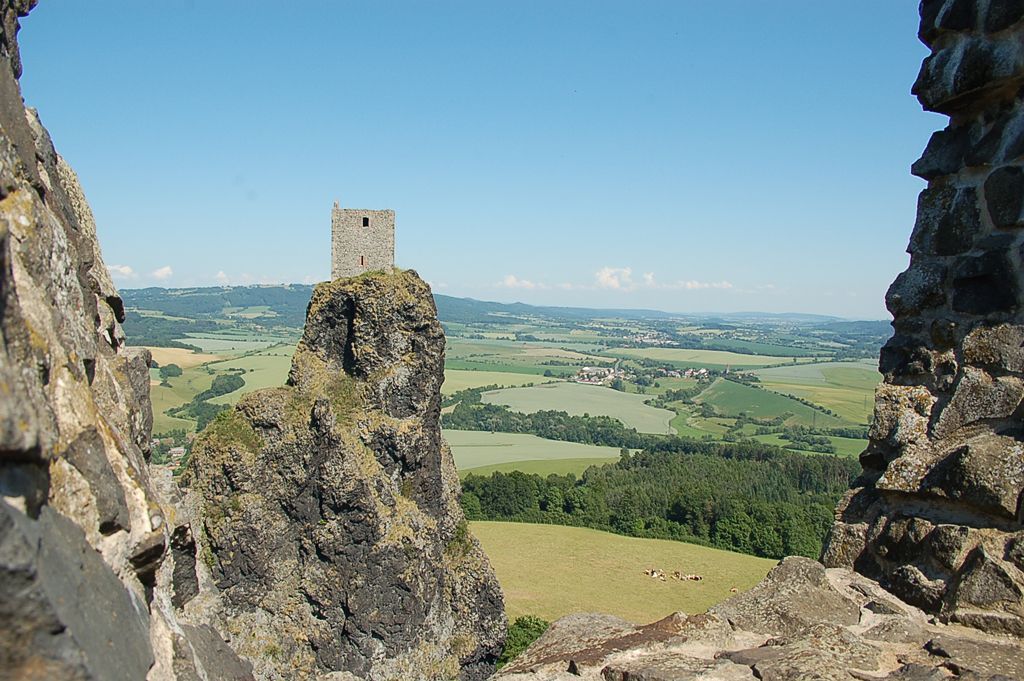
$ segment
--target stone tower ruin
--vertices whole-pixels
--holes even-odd
[[[393,268],[394,262],[394,248],[395,212],[391,210],[373,210],[342,208],[335,202],[332,211],[332,279],[356,276],[368,271]]]

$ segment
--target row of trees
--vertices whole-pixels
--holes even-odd
[[[619,420],[605,416],[572,416],[565,412],[545,410],[527,414],[512,411],[503,405],[485,404],[472,404],[463,401],[458,403],[454,410],[442,416],[442,424],[445,428],[465,430],[532,434],[549,439],[636,449],[644,446],[652,437],[625,426]]]
[[[468,518],[585,526],[633,536],[682,540],[772,558],[793,554],[817,557],[833,518],[833,507],[860,469],[856,462],[843,458],[805,455],[755,443],[722,444],[667,438],[635,455],[623,452],[619,463],[588,469],[580,480],[571,475],[545,477],[518,472],[483,477],[469,474],[463,482],[462,504]]]

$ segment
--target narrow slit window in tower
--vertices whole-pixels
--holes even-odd
[[[363,216],[365,217],[362,217],[362,226],[365,227],[369,227],[370,225],[370,219],[371,218]]]
[[[367,264],[367,260],[366,256],[359,256],[359,265],[362,266],[366,266]]]

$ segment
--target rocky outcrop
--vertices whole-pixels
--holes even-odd
[[[120,326],[125,311],[100,256],[94,221],[74,172],[57,153],[34,111],[24,109],[16,79],[21,69],[16,47],[17,18],[26,14],[35,2],[0,2],[3,19],[3,63],[0,68],[0,285],[2,347],[0,353],[0,488],[0,666],[4,678],[33,679],[251,678],[249,666],[224,645],[219,634],[208,628],[189,632],[159,595],[158,575],[169,540],[168,510],[153,491],[146,468],[151,425],[148,352],[126,348]],[[233,670],[232,674],[211,676],[212,670]]]
[[[106,681],[206,681],[268,679],[475,679],[488,675],[505,636],[504,614],[496,580],[457,507],[458,480],[437,426],[444,341],[428,288],[412,273],[392,273],[318,288],[289,387],[254,394],[212,427],[196,448],[188,494],[182,494],[165,468],[146,469],[152,423],[148,352],[126,348],[120,325],[125,309],[102,261],[92,215],[72,168],[57,154],[35,111],[24,108],[17,80],[22,70],[16,43],[18,21],[36,4],[31,0],[0,0],[0,567],[0,679]]]
[[[878,680],[932,681],[955,678],[991,681],[1024,678],[1024,657],[1018,644],[988,636],[968,627],[935,623],[926,613],[883,590],[877,583],[846,569],[826,569],[818,562],[791,556],[780,563],[758,586],[699,615],[676,614],[650,625],[638,627],[617,618],[600,615],[575,615],[556,621],[536,643],[493,678],[497,681],[701,681]]]
[[[294,356],[288,386],[251,393],[209,427],[195,445],[186,480],[198,523],[193,524],[203,575],[214,587],[216,603],[207,603],[202,593],[184,609],[187,614],[213,618],[231,634],[234,647],[253,663],[260,678],[308,678],[342,669],[367,679],[478,679],[489,675],[503,643],[505,628],[502,597],[485,556],[468,530],[457,500],[459,484],[451,455],[439,432],[440,386],[443,379],[444,337],[428,287],[412,272],[374,272],[317,286],[309,306],[304,335]]]
[[[0,0],[0,359],[0,676],[6,679],[211,679],[210,669],[235,670],[235,675],[215,678],[251,678],[247,667],[211,629],[192,636],[178,621],[170,605],[158,597],[160,570],[170,537],[168,513],[153,491],[146,467],[151,425],[148,352],[126,348],[120,325],[125,311],[101,258],[93,218],[74,172],[55,150],[36,113],[23,105],[17,80],[22,70],[16,42],[18,22],[36,3],[26,0]]]
[[[919,199],[918,218],[910,240],[911,265],[892,285],[885,300],[894,317],[895,334],[882,351],[880,366],[886,378],[878,390],[870,445],[861,458],[864,474],[841,504],[838,519],[822,558],[827,566],[848,567],[878,580],[899,597],[945,619],[992,631],[1024,635],[1024,535],[1022,501],[1024,478],[1024,197],[1024,3],[995,0],[927,0],[922,3],[921,39],[932,48],[913,89],[926,109],[950,115],[950,126],[934,135],[912,171],[929,182]]]

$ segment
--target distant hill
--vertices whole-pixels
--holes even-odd
[[[656,330],[682,347],[699,347],[767,354],[778,350],[770,345],[773,337],[781,337],[791,329],[804,333],[809,332],[818,340],[837,340],[858,351],[873,354],[892,331],[887,321],[852,321],[830,316],[795,313],[670,313],[658,310],[581,308],[494,302],[434,294],[442,323],[471,326],[533,323],[574,328],[601,320],[615,319],[641,323],[643,327]],[[127,312],[125,331],[133,344],[189,348],[187,337],[222,332],[229,328],[292,335],[299,334],[304,323],[306,308],[313,290],[312,285],[291,285],[121,289]],[[742,329],[760,329],[769,345],[718,338],[692,338],[678,332],[679,322],[731,332]],[[821,347],[816,340],[806,347]]]

